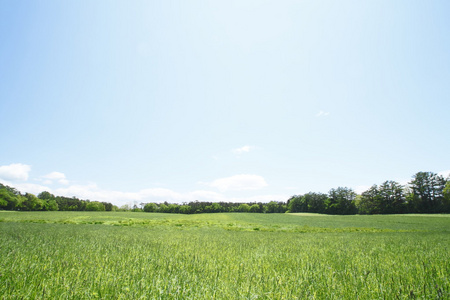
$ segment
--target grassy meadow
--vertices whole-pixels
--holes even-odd
[[[333,216],[313,214],[254,214],[236,213],[185,215],[127,212],[22,212],[0,211],[0,299],[317,299],[450,299],[450,215],[409,215]]]

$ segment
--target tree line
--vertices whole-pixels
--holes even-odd
[[[5,210],[30,211],[107,211],[111,211],[116,209],[117,207],[107,202],[102,202],[78,199],[76,196],[71,198],[62,196],[56,196],[46,191],[42,192],[36,196],[34,194],[28,193],[22,194],[16,189],[0,183],[0,209]]]
[[[215,203],[217,202],[206,202],[195,201],[181,204],[169,203],[146,203],[143,207],[143,211],[148,212],[175,213],[188,214],[209,213],[232,212],[268,213],[283,213],[288,210],[286,202],[280,202],[272,201],[268,203],[257,202],[247,203],[223,202]]]
[[[63,211],[136,211],[189,214],[231,212],[268,213],[305,212],[346,215],[351,214],[390,214],[413,213],[450,213],[450,178],[446,179],[442,176],[431,172],[417,172],[408,184],[402,185],[394,181],[386,181],[379,185],[374,185],[359,195],[352,188],[343,187],[333,188],[327,193],[316,193],[312,192],[302,195],[294,195],[285,202],[272,201],[268,203],[256,202],[249,203],[192,201],[188,203],[179,204],[175,203],[141,203],[139,208],[136,204],[132,207],[125,205],[120,208],[110,203],[78,199],[74,197],[55,196],[45,191],[36,196],[30,193],[22,194],[14,188],[4,185],[0,183],[0,209],[7,210],[16,210],[39,211],[47,210],[52,211],[58,210]]]
[[[374,185],[359,195],[349,188],[343,188],[331,189],[328,194],[316,193],[308,193],[304,195],[294,196],[288,200],[288,207],[290,212],[310,212],[330,214],[391,214],[414,213],[450,213],[450,178],[445,179],[443,176],[430,172],[417,172],[407,185],[402,185],[395,181],[386,181],[379,185]]]
[[[198,213],[233,212],[275,213],[294,212],[304,212],[345,215],[354,214],[391,214],[414,213],[450,213],[450,178],[446,179],[442,176],[431,172],[417,172],[406,186],[394,181],[386,181],[380,185],[374,185],[359,195],[352,188],[340,187],[331,189],[327,194],[310,192],[303,195],[294,195],[285,202],[272,201],[268,203],[217,203],[196,201],[182,204],[156,203],[146,203],[143,207],[143,211],[151,212],[193,214]]]

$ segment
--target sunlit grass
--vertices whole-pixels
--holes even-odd
[[[418,216],[329,216],[249,214],[208,214],[191,216],[137,213],[96,213],[76,212],[6,213],[0,212],[0,285],[0,299],[51,299],[58,298],[81,299],[350,299],[404,299],[408,298],[445,299],[450,298],[450,242],[449,233],[450,217]],[[306,229],[296,233],[295,228]]]

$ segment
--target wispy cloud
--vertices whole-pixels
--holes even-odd
[[[161,203],[166,201],[170,203],[179,203],[195,201],[222,202],[240,202],[238,203],[252,202],[286,201],[289,195],[265,194],[245,197],[229,197],[221,193],[207,190],[197,190],[185,192],[179,192],[163,188],[152,188],[144,189],[134,192],[127,192],[103,189],[94,183],[75,185],[54,189],[48,186],[30,183],[15,183],[2,181],[2,183],[15,188],[23,193],[28,192],[38,195],[41,191],[47,191],[55,195],[70,197],[74,196],[82,199],[94,201],[109,202],[120,207],[125,204],[132,205],[138,203],[146,203],[150,202]]]
[[[51,184],[54,182],[52,181],[57,181],[58,183],[66,185],[70,183],[69,182],[64,174],[60,172],[52,172],[48,174],[41,177],[44,179],[44,183],[47,184]]]
[[[319,117],[325,117],[329,115],[331,113],[323,111],[322,110],[320,111],[314,116]]]
[[[245,146],[238,148],[233,149],[231,150],[233,153],[238,155],[243,153],[247,153],[254,149],[254,147],[253,146],[245,145]]]
[[[15,188],[23,193],[29,192],[37,195],[43,191],[47,191],[55,195],[70,197],[74,196],[86,200],[109,202],[119,206],[126,204],[154,202],[159,203],[163,202],[180,203],[193,201],[232,202],[253,202],[286,201],[288,195],[256,195],[244,197],[233,197],[227,196],[222,193],[228,191],[258,190],[268,186],[263,177],[258,175],[244,174],[236,175],[224,178],[220,178],[208,183],[203,183],[204,185],[218,189],[220,191],[200,190],[181,192],[159,187],[142,189],[138,191],[131,192],[103,189],[94,183],[80,184],[74,184],[67,179],[65,174],[60,172],[51,172],[36,179],[39,183],[26,182],[32,166],[21,164],[12,164],[8,166],[0,166],[0,182],[4,184]],[[66,185],[64,186],[54,186],[53,183],[58,183]]]
[[[15,164],[12,164],[4,166],[0,166],[0,178],[5,180],[18,181],[24,181],[28,180],[30,169],[31,171],[31,167],[32,166],[24,164],[19,163]]]

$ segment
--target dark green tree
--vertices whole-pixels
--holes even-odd
[[[13,202],[13,197],[15,196],[12,196],[8,193],[6,189],[0,189],[0,209],[7,209],[9,203]]]
[[[179,209],[179,213],[184,214],[190,214],[192,213],[192,209],[189,205],[185,204],[187,205],[181,205]]]
[[[248,204],[244,203],[243,203],[239,205],[237,209],[238,212],[250,212],[250,206]]]
[[[24,200],[22,204],[24,210],[31,211],[37,211],[44,210],[46,202],[43,200],[38,198],[34,195],[30,193],[26,193],[24,197]]]
[[[159,205],[159,207],[158,211],[162,213],[166,213],[170,212],[168,210],[168,205],[167,205],[163,203]]]
[[[403,192],[403,186],[398,183],[394,181],[386,181],[381,185],[379,186],[378,191],[381,201],[381,213],[388,214],[401,213],[405,212],[405,196]]]
[[[95,201],[91,202],[87,202],[85,210],[88,211],[105,211],[105,207],[102,203]]]
[[[288,198],[288,212],[294,213],[297,212],[302,212],[304,207],[304,204],[302,198],[304,197],[300,195],[294,195],[296,196],[292,196],[289,200]]]
[[[54,200],[50,200],[46,201],[45,208],[45,210],[50,211],[56,211],[58,210],[58,206],[57,202],[53,199]]]
[[[212,203],[212,204],[205,207],[205,212],[210,213],[216,213],[223,212],[223,207],[218,203]]]
[[[319,213],[324,213],[325,211],[325,203],[328,198],[327,194],[309,192],[303,196],[304,202],[307,206],[306,211],[310,212]]]
[[[178,213],[179,207],[179,205],[177,204],[169,204],[167,207],[167,212],[170,213]]]
[[[154,203],[147,203],[146,205],[145,203],[144,210],[146,212],[156,212],[158,209],[157,205]]]
[[[377,185],[374,185],[366,191],[361,194],[360,200],[358,204],[358,210],[360,214],[381,214],[383,210],[382,205],[382,198],[379,192],[378,187]]]
[[[274,201],[272,201],[268,203],[264,206],[264,212],[267,213],[276,213],[278,209],[278,203]]]
[[[450,213],[450,180],[447,180],[445,187],[443,191],[443,211],[441,212]]]
[[[411,191],[411,195],[409,199],[410,205],[410,210],[412,204],[414,212],[425,213],[432,213],[439,212],[443,209],[444,203],[444,196],[443,192],[446,184],[446,180],[441,176],[431,172],[419,172],[414,175],[412,180],[409,184]]]
[[[330,189],[329,196],[325,205],[325,209],[326,213],[331,214],[345,214],[343,215],[352,214],[356,214],[357,210],[356,208],[355,201],[356,193],[352,189],[345,187],[339,187],[336,189]]]
[[[0,183],[0,209],[11,210],[21,210],[22,208],[22,203],[24,199],[24,197],[14,188],[4,185]]]
[[[40,193],[36,196],[40,199],[45,200],[50,200],[55,199],[55,196],[49,192],[48,191],[44,191]]]
[[[113,211],[113,205],[111,203],[105,202],[101,202],[104,206],[105,207],[105,211]]]
[[[250,208],[249,212],[256,213],[262,212],[261,209],[260,205],[259,205],[255,203],[256,204],[251,205]]]

